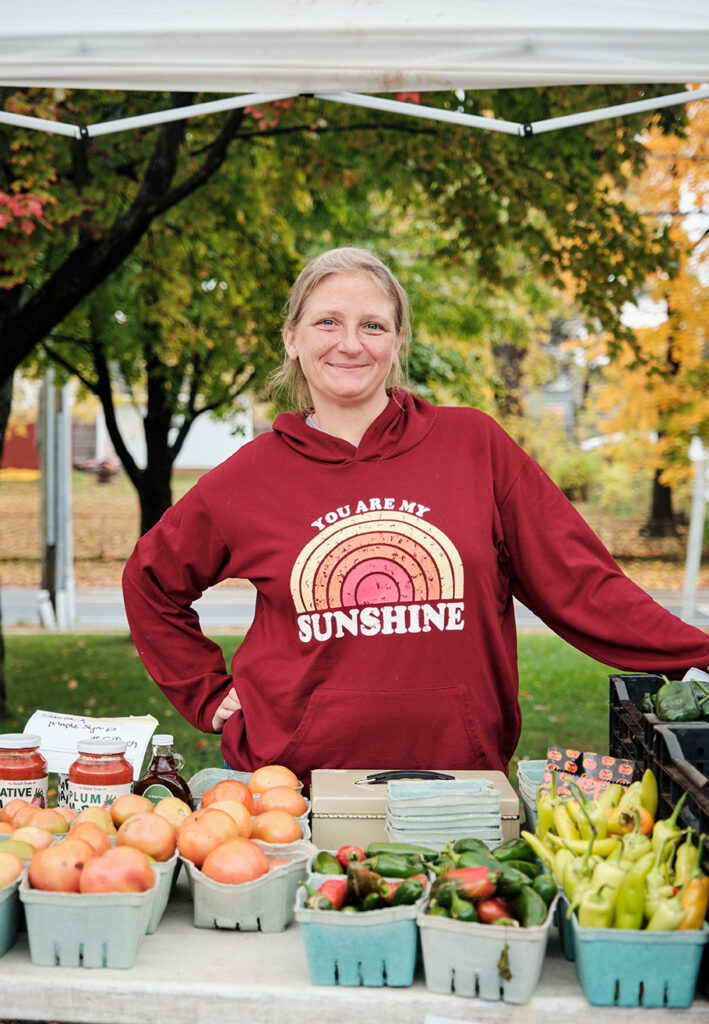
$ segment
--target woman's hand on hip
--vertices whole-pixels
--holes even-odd
[[[241,708],[241,704],[238,698],[235,688],[232,686],[216,710],[212,722],[212,727],[215,732],[221,732],[226,721],[233,713]]]

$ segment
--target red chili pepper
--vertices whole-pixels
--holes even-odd
[[[348,845],[339,848],[335,854],[336,859],[345,870],[351,862],[359,862],[365,860],[365,855],[362,849],[356,846]]]
[[[347,889],[347,880],[345,876],[329,878],[318,887],[318,892],[329,899],[334,909],[338,909],[342,907],[345,901]]]
[[[505,900],[500,897],[490,897],[480,901],[477,905],[478,920],[482,923],[492,923],[501,918],[513,918],[514,915],[510,906]]]
[[[453,881],[459,894],[467,899],[480,899],[494,895],[499,877],[501,873],[490,869],[482,865],[463,868],[448,869],[439,877],[438,882],[445,880]]]

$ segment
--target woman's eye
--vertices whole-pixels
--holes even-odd
[[[384,330],[383,325],[377,322],[368,322],[365,327],[370,330]]]
[[[320,320],[319,323],[325,326],[330,326],[334,325],[334,320],[331,318],[325,317]]]

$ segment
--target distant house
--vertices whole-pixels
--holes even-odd
[[[205,470],[217,465],[254,436],[254,420],[251,405],[246,403],[243,410],[236,412],[229,421],[217,421],[208,414],[202,415],[195,421],[175,462],[175,468],[181,470]],[[37,440],[37,420],[39,404],[39,386],[38,382],[22,380],[16,391],[13,413],[6,436],[0,469],[39,470],[40,461]],[[72,460],[75,465],[93,461],[116,460],[100,404],[92,400],[74,408],[72,415]],[[118,406],[117,417],[122,434],[137,465],[144,466],[146,457],[145,441],[140,413],[133,405]]]

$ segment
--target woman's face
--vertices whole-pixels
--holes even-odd
[[[332,274],[323,279],[312,291],[305,303],[297,327],[284,329],[284,343],[290,359],[298,359],[309,386],[315,408],[322,404],[349,406],[379,404],[386,401],[385,382],[401,346],[401,335],[396,328],[395,307],[390,299],[366,272]]]

